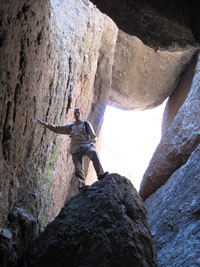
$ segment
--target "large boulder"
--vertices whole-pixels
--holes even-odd
[[[159,105],[169,96],[173,93],[180,79],[183,72],[190,61],[196,49],[192,48],[186,50],[173,52],[167,51],[157,51],[143,44],[143,42],[136,37],[128,35],[122,31],[119,31],[115,52],[112,79],[112,89],[110,93],[109,100],[110,105],[129,110],[142,110],[152,108]]]
[[[147,198],[166,182],[173,173],[174,172],[187,162],[188,159],[191,154],[196,148],[200,142],[200,128],[199,124],[200,110],[199,106],[200,100],[200,61],[198,55],[198,62],[195,70],[195,74],[193,79],[191,88],[184,103],[179,109],[173,121],[167,131],[162,138],[151,160],[142,180],[140,188],[140,195],[143,199]]]
[[[40,267],[47,266],[51,267],[78,266],[86,267],[99,266],[125,266],[150,267],[157,266],[152,240],[146,217],[146,212],[141,199],[129,180],[117,174],[109,174],[104,179],[81,191],[77,196],[72,198],[52,223],[49,224],[39,238],[32,244],[29,259],[29,267]]]
[[[145,206],[147,209],[148,217],[148,221],[150,225],[157,252],[159,267],[195,266],[200,266],[200,248],[199,244],[200,234],[200,196],[199,192],[200,184],[200,145],[198,145],[185,164],[172,175],[168,181],[145,201]]]

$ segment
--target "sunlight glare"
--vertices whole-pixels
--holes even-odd
[[[130,179],[137,190],[139,190],[141,180],[152,156],[161,138],[161,125],[162,117],[166,101],[160,106],[151,110],[139,111],[126,111],[111,107],[112,106],[107,106],[104,117],[104,122],[102,128],[102,140],[100,154],[101,160],[105,170],[111,173],[117,173]]]

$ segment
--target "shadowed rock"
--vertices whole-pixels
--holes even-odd
[[[117,0],[113,1],[99,0],[92,0],[93,3],[104,13],[110,16],[120,29],[131,35],[137,36],[139,38],[146,44],[151,47],[158,48],[158,47],[166,49],[166,48],[177,49],[181,47],[189,46],[195,44],[195,42],[200,40],[199,14],[200,6],[199,1],[195,0],[194,1],[186,0],[185,1],[179,0],[175,1],[171,0]]]
[[[139,196],[129,180],[116,174],[109,174],[104,179],[81,191],[77,196],[72,198],[52,223],[49,224],[39,238],[33,244],[30,254],[30,267],[37,266],[51,266],[49,267],[74,266],[124,266],[157,266],[155,254],[153,248],[150,231],[147,223],[146,214],[143,204]]]
[[[145,201],[145,205],[147,209],[148,217],[148,221],[151,227],[158,256],[159,267],[196,266],[200,266],[200,248],[199,244],[200,232],[200,196],[199,192],[200,184],[200,167],[199,163],[200,159],[200,146],[199,144],[195,151],[191,155],[186,164],[176,171],[165,184]]]

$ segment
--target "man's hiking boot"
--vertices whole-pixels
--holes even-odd
[[[102,180],[103,178],[109,174],[109,172],[104,172],[106,173],[101,174],[98,176],[98,180]]]

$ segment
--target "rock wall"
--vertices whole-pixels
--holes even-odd
[[[142,44],[138,39],[121,32],[118,36],[117,47],[116,42],[118,30],[115,24],[88,1],[55,1],[27,2],[20,0],[10,9],[11,1],[3,1],[0,10],[2,35],[1,40],[1,113],[1,128],[0,132],[2,161],[0,171],[3,178],[0,182],[1,214],[1,226],[5,225],[8,212],[15,206],[23,207],[36,217],[41,228],[58,214],[65,201],[77,192],[77,183],[73,176],[73,166],[69,151],[69,139],[65,136],[59,136],[35,124],[35,117],[56,124],[70,123],[73,119],[73,108],[77,106],[81,107],[84,113],[84,119],[90,119],[98,135],[101,125],[105,106],[108,102],[126,108],[133,108],[142,109],[159,104],[172,92],[182,72],[195,51],[195,49],[172,53],[164,52],[156,52]],[[127,61],[131,59],[128,71],[123,74]],[[156,79],[151,74],[155,72],[159,77],[160,83],[155,83]],[[150,62],[145,69],[146,61]],[[157,73],[153,68],[157,65]],[[123,87],[123,81],[128,88]],[[142,81],[139,76],[144,76]],[[133,79],[139,81],[133,83]],[[122,71],[118,70],[121,65]],[[165,74],[168,67],[169,72]],[[146,87],[149,82],[151,86]]]
[[[198,55],[198,50],[194,55],[191,61],[188,66],[182,74],[177,87],[169,98],[166,105],[163,116],[162,125],[162,136],[164,136],[164,135],[172,122],[173,122],[174,118],[178,112],[179,108],[181,107],[185,100],[191,88],[192,81],[195,73],[195,68],[197,63]]]
[[[168,181],[145,201],[145,206],[148,213],[148,221],[150,225],[156,249],[158,256],[159,267],[194,266],[200,266],[200,250],[199,245],[200,231],[200,197],[199,193],[200,181],[200,171],[199,167],[200,153],[200,145],[198,145],[189,158],[186,163],[171,175]]]
[[[195,149],[200,142],[199,119],[199,89],[200,91],[199,82],[199,55],[198,57],[198,62],[196,66],[195,73],[190,91],[185,101],[179,110],[169,128],[165,134],[162,138],[154,154],[144,175],[140,188],[140,194],[143,199],[147,198],[166,182],[173,173],[175,171],[187,162],[188,158]]]
[[[37,114],[43,114],[44,118],[49,105],[49,95],[52,89],[51,79],[53,83],[53,70],[49,67],[53,65],[51,55],[52,51],[52,47],[50,43],[50,20],[49,7],[45,1],[34,1],[27,3],[27,1],[17,1],[15,4],[11,1],[1,1],[1,28],[3,35],[1,43],[1,82],[0,101],[1,99],[0,112],[1,127],[0,134],[1,144],[0,192],[1,226],[5,221],[8,210],[12,208],[18,197],[19,191],[31,181],[33,188],[35,180],[29,178],[30,170],[37,171],[33,168],[32,153],[40,142],[39,137],[33,124],[33,120]],[[36,196],[34,190],[29,189],[29,198],[33,200]],[[37,111],[40,106],[40,113]]]
[[[2,32],[1,43],[1,68],[0,117],[1,124],[0,132],[1,146],[0,191],[1,226],[5,225],[8,212],[15,205],[27,209],[30,213],[35,215],[41,228],[60,211],[67,196],[77,190],[72,180],[72,191],[70,189],[73,172],[72,158],[68,155],[69,139],[64,136],[58,136],[33,123],[36,117],[55,124],[62,124],[66,121],[70,123],[73,118],[73,108],[77,106],[82,107],[86,120],[89,116],[97,131],[100,125],[106,101],[108,86],[111,81],[111,70],[115,40],[117,35],[117,27],[109,18],[102,14],[88,1],[69,1],[65,2],[55,1],[21,1],[14,2],[10,1],[2,1],[0,9],[1,27]],[[95,90],[93,88],[95,74],[97,79]],[[96,110],[100,107],[101,111],[99,117]],[[102,84],[106,89],[97,90]],[[94,105],[100,98],[99,104],[98,108]]]
[[[183,79],[185,85],[190,85],[190,75],[188,81],[186,78],[193,72],[196,59],[197,63],[191,87],[183,104],[178,110],[178,112],[169,126],[155,152],[143,179],[140,190],[140,195],[145,199],[145,205],[147,209],[149,221],[158,255],[159,266],[197,266],[200,264],[199,253],[199,215],[199,196],[198,189],[200,185],[199,165],[200,137],[199,103],[200,87],[200,58],[198,54],[198,58],[194,58]],[[177,95],[178,97],[181,87],[186,92],[181,81]],[[168,110],[170,114],[169,104],[168,104]],[[174,94],[171,99],[174,100]],[[174,110],[172,108],[172,115]]]
[[[32,0],[24,1],[2,0],[0,8],[0,80],[1,84],[0,99],[0,178],[0,253],[4,266],[10,260],[21,259],[27,253],[20,248],[25,249],[31,239],[39,233],[60,211],[64,204],[70,197],[78,192],[76,181],[73,176],[73,166],[69,151],[69,137],[56,135],[35,123],[35,117],[56,124],[70,123],[73,119],[73,108],[77,106],[82,108],[85,119],[90,119],[98,135],[100,130],[105,107],[107,103],[126,109],[144,109],[159,105],[166,97],[173,94],[168,103],[165,132],[146,173],[142,184],[140,193],[144,200],[164,184],[167,195],[172,193],[172,187],[165,184],[169,177],[175,184],[176,178],[171,179],[171,175],[182,167],[184,175],[198,162],[199,128],[199,62],[190,88],[195,61],[193,57],[197,50],[188,46],[198,44],[198,27],[185,24],[185,18],[191,18],[190,14],[182,17],[183,21],[178,19],[171,22],[168,11],[166,17],[161,14],[149,24],[150,28],[158,22],[157,18],[162,18],[161,22],[165,21],[165,31],[170,24],[173,30],[163,42],[168,40],[166,46],[158,39],[151,45],[156,51],[144,45],[137,37],[128,35],[118,29],[112,20],[102,13],[88,0],[47,1]],[[138,6],[135,18],[145,19],[136,32],[142,32],[146,44],[150,43],[145,24],[160,10],[146,4],[140,13],[141,2],[136,1]],[[196,219],[199,215],[198,206],[198,199],[195,195],[188,224],[196,229]],[[159,256],[164,252],[160,250],[159,232],[155,237]],[[149,220],[153,222],[155,212],[146,205],[149,210]],[[154,29],[150,31],[159,37],[163,27],[158,32]],[[178,241],[177,245],[188,236],[186,232]],[[165,232],[163,238],[165,245],[169,241]],[[167,47],[172,51],[161,51],[156,49]],[[131,12],[127,1],[122,1]],[[167,221],[164,214],[160,223]],[[191,244],[195,247],[196,235]],[[180,52],[180,47],[190,47]],[[184,38],[179,42],[176,35]],[[163,195],[159,194],[157,199],[163,199]],[[188,204],[193,199],[189,195]],[[188,178],[192,181],[196,176]],[[182,190],[180,186],[180,200]],[[10,229],[1,229],[6,226]],[[172,220],[174,213],[170,214]],[[183,79],[189,74],[189,78]],[[93,178],[89,177],[92,183]],[[181,18],[180,13],[177,18]]]

